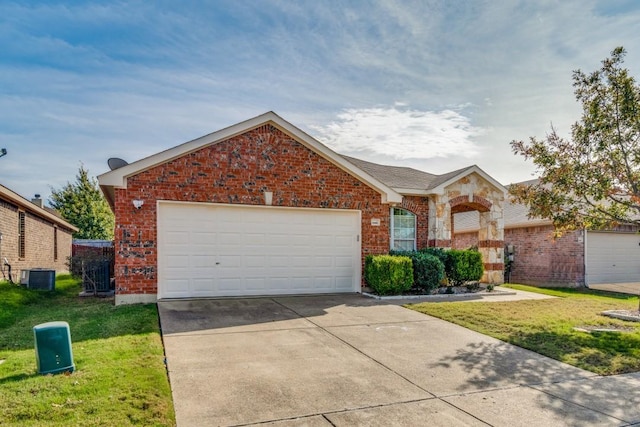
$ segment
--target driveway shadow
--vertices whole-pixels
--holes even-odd
[[[380,304],[376,301],[358,294],[341,294],[335,295],[309,296],[209,299],[175,300],[159,301],[158,306],[163,334],[195,333],[205,331],[216,333],[271,329],[284,329],[314,327],[304,317],[319,317],[327,315],[329,310],[337,306],[360,307],[368,307]]]

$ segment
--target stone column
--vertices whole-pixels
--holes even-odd
[[[504,282],[504,224],[502,203],[495,202],[488,212],[480,212],[479,216],[480,220],[480,226],[478,234],[478,248],[483,257],[485,271],[482,280],[483,282],[499,284]]]
[[[451,209],[449,203],[449,198],[445,195],[437,195],[429,198],[429,226],[428,233],[429,237],[428,242],[428,247],[438,247],[448,249],[452,247],[452,220]]]

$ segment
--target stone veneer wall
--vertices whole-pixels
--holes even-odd
[[[455,224],[452,218],[453,213],[468,210],[478,210],[480,218],[480,227],[478,231],[476,244],[483,257],[485,273],[481,281],[491,283],[502,283],[504,278],[503,272],[504,268],[503,258],[504,250],[504,222],[503,215],[504,193],[475,172],[445,187],[445,195],[441,195],[431,203],[436,211],[436,218],[431,217],[430,226],[435,231],[430,234],[430,241],[436,246],[445,246],[439,242],[448,242],[447,246],[454,247],[453,239],[455,232],[454,228]]]

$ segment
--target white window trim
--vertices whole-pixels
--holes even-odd
[[[417,215],[410,211],[406,209],[400,208],[396,208],[392,207],[390,210],[390,249],[394,250],[395,245],[394,230],[394,209],[402,210],[408,212],[413,218],[414,235],[413,242],[413,250],[415,251],[417,247]],[[407,241],[410,239],[401,239],[401,241]]]

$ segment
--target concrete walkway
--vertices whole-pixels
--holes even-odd
[[[599,284],[589,285],[589,289],[600,290],[605,291],[622,293],[627,294],[636,295],[636,296],[640,294],[640,282],[630,282],[628,283],[621,283],[603,284]]]
[[[523,426],[622,426],[640,422],[640,374],[601,377],[438,319],[405,309],[397,304],[374,300],[358,295],[178,301],[159,302],[159,311],[178,426],[259,425],[286,426],[418,425],[441,426],[464,425]]]

